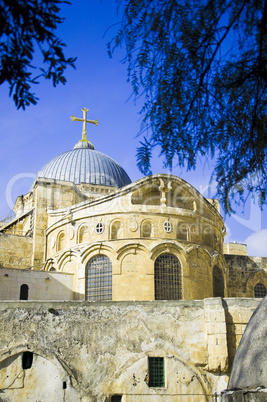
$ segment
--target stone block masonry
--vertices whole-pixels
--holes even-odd
[[[153,402],[158,400],[175,401],[182,397],[182,402],[195,402],[210,401],[215,391],[225,390],[228,379],[228,338],[236,334],[228,331],[228,323],[232,317],[231,331],[235,326],[236,310],[240,309],[239,321],[245,322],[252,314],[259,302],[255,299],[226,299],[215,298],[198,301],[160,301],[126,302],[57,302],[47,301],[1,302],[0,307],[1,324],[0,339],[0,360],[2,397],[7,401],[22,400],[44,400],[52,393],[60,400],[71,401],[75,400],[90,401],[109,401],[112,395],[122,395],[122,402],[141,400],[145,402]],[[155,387],[149,386],[148,357],[160,357],[164,359],[162,376],[165,386]],[[32,366],[28,369],[22,369],[21,364],[25,352],[29,352],[33,355]],[[18,377],[20,372],[24,379],[23,386],[17,387],[10,386]]]

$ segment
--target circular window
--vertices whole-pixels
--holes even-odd
[[[101,222],[100,222],[96,224],[95,230],[97,234],[99,234],[103,233],[104,229],[104,224]]]
[[[163,225],[164,231],[170,233],[172,230],[172,225],[169,221],[165,221]]]

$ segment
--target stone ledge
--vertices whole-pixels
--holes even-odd
[[[252,388],[238,389],[228,390],[222,391],[219,396],[218,394],[216,400],[219,402],[266,402],[267,398],[267,388],[262,387]]]

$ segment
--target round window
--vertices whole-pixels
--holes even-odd
[[[100,222],[96,224],[95,230],[97,234],[99,234],[103,233],[104,229],[104,224],[101,222]]]
[[[164,231],[170,233],[172,230],[172,225],[169,221],[165,221],[163,225]]]

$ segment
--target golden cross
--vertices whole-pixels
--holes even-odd
[[[98,120],[88,120],[87,117],[87,113],[89,109],[85,108],[80,109],[82,110],[83,114],[83,118],[78,118],[73,115],[70,117],[72,121],[79,121],[83,122],[82,140],[80,141],[88,141],[87,138],[86,122],[87,123],[91,123],[96,125],[97,127],[98,123],[99,125]]]

